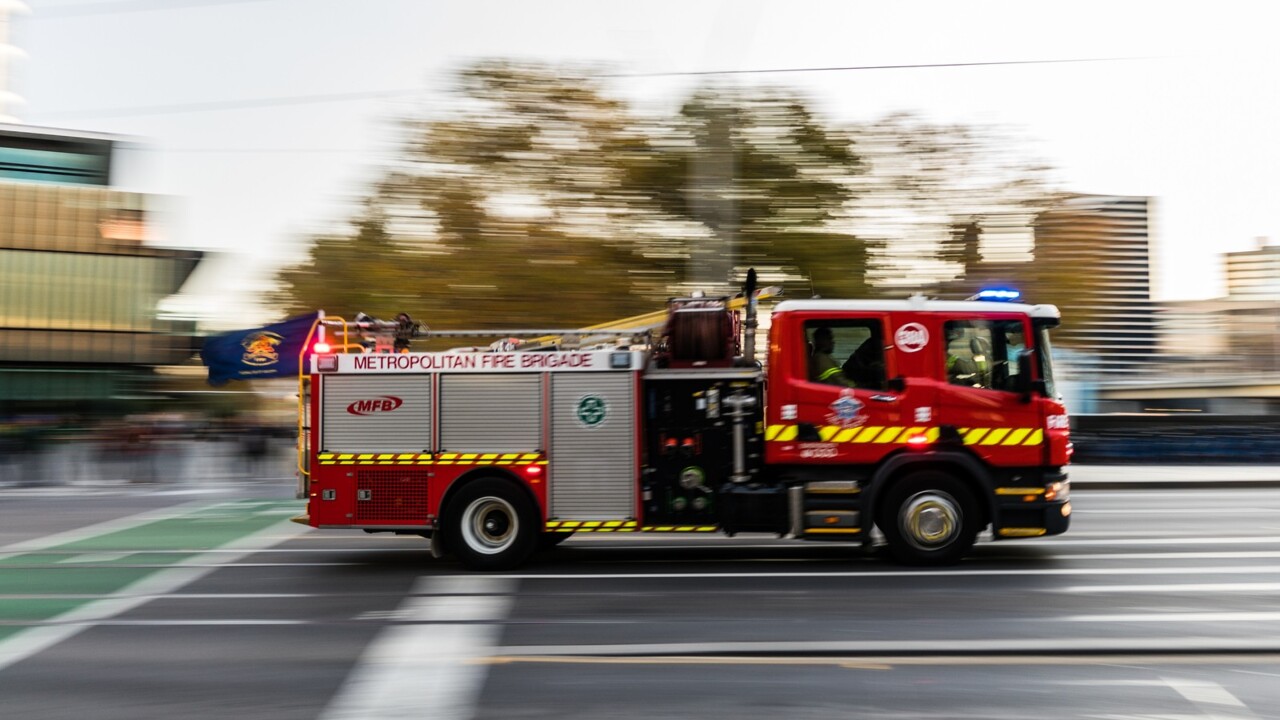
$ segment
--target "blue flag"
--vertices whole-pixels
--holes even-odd
[[[295,376],[299,370],[299,359],[318,313],[315,313],[259,328],[235,331],[211,337],[206,340],[200,353],[204,365],[209,368],[208,381],[210,385],[221,385],[230,380],[239,380]]]

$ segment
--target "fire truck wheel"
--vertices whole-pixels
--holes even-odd
[[[529,499],[511,482],[497,478],[483,478],[467,483],[450,502],[449,520],[446,524],[449,548],[467,568],[482,570],[501,570],[514,568],[526,560],[537,547],[539,535],[535,511]]]
[[[914,472],[894,483],[888,492],[878,524],[885,536],[891,553],[898,562],[913,565],[939,565],[956,563],[972,548],[979,528],[978,508],[973,495],[962,481],[944,472],[933,470]]]

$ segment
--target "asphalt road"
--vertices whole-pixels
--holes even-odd
[[[786,542],[764,537],[575,537],[518,573],[484,576],[429,557],[424,540],[307,529],[284,520],[300,507],[285,484],[94,492],[0,492],[0,718],[132,719],[559,718],[1280,718],[1280,488],[1075,489],[1073,529],[1059,538],[980,543],[973,558],[952,569],[902,569],[849,546]]]

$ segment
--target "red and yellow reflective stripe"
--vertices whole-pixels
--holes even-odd
[[[516,465],[548,465],[548,460],[540,453],[441,453],[437,454],[425,453],[318,453],[316,457],[319,465]]]
[[[913,438],[924,436],[927,442],[936,442],[940,434],[939,427],[911,426],[867,426],[848,428],[837,426],[820,426],[815,428],[818,434],[817,443],[896,445],[911,442]],[[965,445],[994,446],[1037,446],[1043,444],[1043,432],[1040,428],[1017,427],[1001,427],[997,428],[961,428],[959,431]],[[772,442],[792,442],[798,439],[799,425],[776,424],[765,427],[765,440]]]

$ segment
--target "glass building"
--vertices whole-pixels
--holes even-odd
[[[81,135],[0,125],[0,415],[34,411],[73,411],[81,413],[112,409],[140,397],[147,388],[155,366],[181,363],[195,351],[194,324],[159,319],[158,303],[178,291],[200,260],[200,253],[147,246],[146,195],[109,188],[112,140],[103,136]]]

